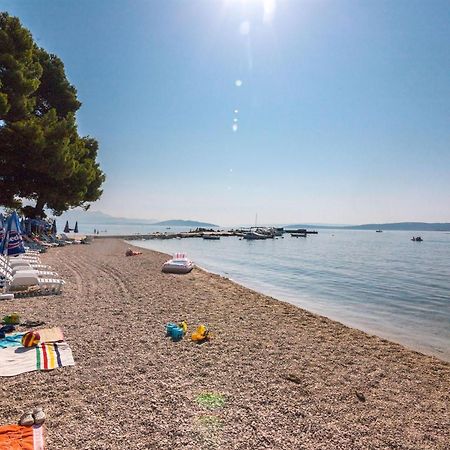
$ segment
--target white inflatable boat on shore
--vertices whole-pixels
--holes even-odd
[[[173,258],[164,263],[162,268],[162,272],[169,273],[182,274],[189,273],[193,269],[194,265],[192,261],[187,258],[185,254],[176,254]]]

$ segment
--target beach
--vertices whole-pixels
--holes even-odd
[[[76,365],[47,372],[32,372],[9,378],[2,378],[0,408],[3,424],[15,423],[25,409],[41,404],[47,414],[46,433],[48,449],[207,449],[447,449],[450,441],[450,364],[431,356],[427,356],[245,288],[225,278],[199,269],[182,276],[161,273],[161,266],[168,256],[145,249],[140,256],[125,257],[126,243],[118,239],[99,239],[88,245],[74,245],[50,250],[40,258],[59,273],[67,283],[63,295],[9,300],[0,302],[0,316],[16,311],[26,320],[43,320],[46,326],[60,326],[73,352]],[[187,320],[189,333],[181,342],[173,342],[164,335],[166,322]],[[191,332],[203,322],[212,332],[212,340],[200,345],[189,340]],[[219,395],[223,401],[214,408],[202,406],[198,396],[211,393]]]

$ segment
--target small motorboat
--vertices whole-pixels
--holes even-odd
[[[162,268],[162,272],[166,273],[183,274],[189,273],[193,269],[194,265],[192,261],[187,258],[185,254],[176,254],[173,258],[169,260],[164,263]]]
[[[297,237],[295,238],[302,237],[307,237],[307,233],[297,233],[293,232],[291,233],[290,233],[292,237]]]
[[[378,233],[382,233],[384,231],[380,229],[375,231]]]
[[[250,232],[244,234],[243,238],[246,240],[264,240],[268,238],[268,236],[258,233],[254,231],[250,231]]]
[[[410,240],[417,242],[422,242],[423,240],[419,235],[418,237],[414,237]]]
[[[220,240],[220,236],[219,235],[209,234],[203,234],[203,239],[208,240]]]

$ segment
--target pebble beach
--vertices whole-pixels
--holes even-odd
[[[40,258],[52,267],[67,281],[62,295],[0,301],[0,316],[17,311],[24,320],[44,321],[46,326],[60,326],[72,350],[76,365],[47,372],[32,372],[1,380],[0,408],[2,424],[15,423],[24,410],[42,404],[47,416],[45,432],[48,449],[294,449],[374,449],[431,450],[448,449],[450,440],[450,363],[409,350],[397,344],[362,332],[243,287],[225,278],[196,268],[187,275],[163,274],[160,269],[167,256],[147,249],[140,256],[124,257],[128,245],[120,239],[96,239],[91,245],[74,245],[50,250]],[[183,321],[188,323],[188,334],[178,343],[165,336],[165,323]],[[213,336],[203,344],[192,343],[190,335],[200,323],[207,325]],[[208,396],[221,400],[208,404],[199,400]]]

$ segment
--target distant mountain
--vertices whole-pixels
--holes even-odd
[[[61,216],[56,218],[58,223],[63,223],[68,220],[72,226],[72,222],[78,221],[80,223],[89,224],[116,225],[114,224],[137,225],[149,225],[153,224],[157,221],[153,219],[134,219],[111,216],[100,211],[86,211],[79,209],[75,209],[66,212]]]
[[[286,226],[287,229],[315,228],[322,229],[335,229],[358,230],[379,230],[396,231],[450,231],[450,223],[435,223],[413,222],[402,222],[398,223],[387,223],[373,224],[351,225],[340,226],[338,225],[333,226],[329,225],[322,225],[300,224]]]
[[[415,231],[450,231],[450,223],[435,223],[413,222],[401,222],[399,223],[370,224],[366,224],[357,226],[349,227],[349,229],[370,230],[392,230]]]
[[[205,228],[218,227],[220,226],[214,224],[208,223],[189,220],[166,220],[168,221],[164,221],[153,223],[153,225],[162,226],[174,226],[195,227],[201,227]]]

